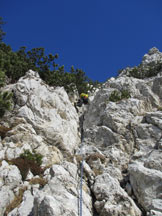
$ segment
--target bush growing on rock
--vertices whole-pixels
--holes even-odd
[[[132,68],[128,68],[124,69],[125,70],[127,75],[135,78],[142,79],[151,77],[155,76],[160,72],[162,71],[162,62],[158,61],[155,65],[155,62],[154,64],[150,63],[147,65],[145,65],[141,64]],[[124,71],[123,70],[119,70],[119,74],[120,74]]]
[[[109,98],[109,101],[116,102],[120,100],[121,99],[120,92],[116,90],[114,90],[111,94]]]
[[[41,154],[37,153],[36,152],[32,153],[28,150],[25,150],[24,153],[23,153],[19,156],[24,159],[35,161],[38,165],[41,165],[42,164],[42,160],[43,156]]]
[[[109,101],[116,102],[117,102],[123,99],[127,99],[131,97],[130,92],[126,89],[124,89],[120,91],[114,90],[111,94],[109,98]]]
[[[122,91],[121,89],[121,101],[123,99],[127,99],[131,97],[130,93],[127,89],[123,89]]]
[[[12,98],[13,94],[11,92],[5,91],[7,92],[0,92],[0,118],[4,116],[3,115],[6,113],[4,112],[11,110],[12,102]]]
[[[27,150],[22,154],[21,153],[20,157],[13,159],[11,162],[18,167],[20,171],[22,176],[22,178],[23,182],[26,178],[28,174],[29,170],[31,171],[33,175],[39,175],[43,174],[43,170],[44,171],[40,166],[42,162],[42,158],[43,156],[39,154],[35,153],[32,153],[28,150]]]

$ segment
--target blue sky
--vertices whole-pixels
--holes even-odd
[[[138,65],[141,61],[143,56],[151,48],[155,46],[162,52],[162,0],[13,0],[1,0],[0,14],[6,22],[3,29],[7,33],[4,41],[12,47],[16,52],[21,46],[25,46],[29,49],[37,47],[45,47],[46,53],[59,54],[59,58],[57,62],[61,65],[65,65],[65,68],[68,72],[73,64],[75,68],[81,68],[86,72],[87,76],[94,80],[105,81],[110,77],[117,75],[118,70],[125,67]]]

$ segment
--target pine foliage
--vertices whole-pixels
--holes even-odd
[[[7,79],[7,83],[13,83],[17,82],[20,77],[24,76],[26,72],[30,69],[38,72],[40,76],[48,85],[53,86],[63,86],[67,92],[72,92],[78,90],[79,94],[83,92],[86,93],[98,84],[98,82],[94,82],[87,77],[85,73],[82,69],[76,69],[72,66],[70,72],[66,71],[64,65],[60,66],[56,62],[58,58],[58,54],[51,54],[45,55],[45,49],[41,47],[28,50],[25,46],[21,47],[18,51],[13,51],[11,47],[2,41],[5,34],[2,29],[4,23],[2,17],[0,17],[0,87],[4,86]],[[11,110],[11,102],[12,94],[8,92],[3,92],[5,93],[0,92],[0,118],[4,115],[6,110]]]
[[[4,43],[0,43],[0,85],[5,79],[5,75],[8,77],[11,83],[15,83],[20,77],[24,76],[26,72],[30,69],[38,72],[40,76],[48,85],[53,86],[64,86],[67,92],[74,91],[74,89],[77,89],[79,93],[84,92],[86,93],[87,91],[92,89],[98,82],[94,82],[87,77],[85,73],[82,69],[76,69],[72,66],[70,72],[65,71],[64,65],[60,66],[55,62],[58,58],[58,54],[52,55],[53,54],[45,55],[45,48],[34,48],[29,51],[26,50],[26,47],[22,47],[16,52],[12,51],[12,48]]]
[[[0,117],[4,117],[2,116],[6,113],[4,112],[11,110],[12,102],[11,103],[12,99],[12,93],[11,93],[7,91],[5,92],[0,92]]]

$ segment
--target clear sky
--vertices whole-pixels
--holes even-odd
[[[102,81],[106,81],[109,77],[116,76],[119,69],[129,66],[134,66],[140,63],[144,54],[151,48],[155,46],[162,52],[162,0],[1,0],[0,13],[6,23],[3,29],[7,34],[4,41],[12,47],[14,51],[18,50],[21,46],[25,46],[29,49],[37,47],[44,47],[47,53],[59,54],[59,58],[57,62],[61,65],[65,65],[65,69],[69,71],[71,66],[82,69],[86,72],[87,76],[94,80]]]

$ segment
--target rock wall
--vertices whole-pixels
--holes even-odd
[[[87,162],[92,169],[97,175],[94,180],[93,191],[96,198],[95,204],[98,214],[102,216],[111,215],[162,215],[161,205],[162,201],[161,196],[161,161],[162,117],[162,104],[161,95],[162,77],[160,72],[156,77],[148,78],[142,80],[127,76],[124,74],[115,79],[111,79],[106,82],[91,103],[85,115],[84,128],[85,137],[84,140],[85,153],[87,155]],[[122,91],[124,88],[130,92],[130,98],[120,100],[112,103],[109,99],[113,91]],[[149,55],[145,55],[144,62],[150,64],[155,62],[157,56],[162,60],[161,52],[157,51],[152,53],[150,50]],[[94,157],[95,153],[98,156]]]
[[[89,105],[79,108],[78,113],[70,101],[68,95],[62,87],[53,88],[48,86],[42,81],[37,73],[30,70],[17,83],[5,87],[5,89],[12,90],[14,94],[13,110],[9,112],[1,119],[0,132],[1,137],[0,148],[0,215],[19,216],[70,216],[76,216],[80,214],[80,178],[81,174],[80,167],[83,158],[83,164],[82,205],[83,215],[90,216],[125,216],[162,215],[162,200],[161,196],[162,192],[162,117],[162,76],[161,72],[152,78],[138,79],[131,77],[124,71],[118,77],[110,79],[102,85],[101,89],[96,90],[95,94],[91,96]],[[29,168],[27,176],[22,177],[22,169],[12,162],[22,154],[26,149],[43,155],[43,161],[40,175]],[[146,67],[151,64],[153,65],[162,62],[162,55],[157,49],[153,48],[145,55],[141,64]],[[129,92],[129,96],[115,102],[109,100],[114,91],[122,92],[123,88]]]
[[[53,88],[48,86],[42,81],[37,73],[30,70],[16,84],[5,87],[5,90],[13,91],[14,97],[14,103],[12,112],[6,113],[1,122],[1,130],[7,128],[7,132],[1,140],[0,145],[0,167],[1,171],[0,176],[0,198],[5,197],[5,199],[1,199],[0,207],[0,215],[3,215],[7,206],[13,202],[18,193],[20,188],[26,188],[21,205],[13,210],[7,215],[29,215],[32,210],[34,215],[67,215],[71,212],[75,215],[77,215],[78,207],[78,185],[79,183],[76,163],[71,163],[71,170],[68,171],[70,166],[67,161],[73,161],[73,155],[80,142],[79,119],[78,115],[67,94],[62,87]],[[30,180],[36,178],[41,178],[38,176],[33,176],[30,170],[25,182],[23,179],[17,166],[12,165],[13,161],[12,160],[19,157],[26,150],[33,152],[40,153],[43,157],[42,169],[45,169],[43,179],[47,180],[47,185],[42,190],[39,184],[30,185]],[[86,215],[90,215],[91,199],[87,188],[85,199],[89,203],[85,205],[85,211]],[[62,197],[62,201],[57,200],[57,203],[62,202],[58,207],[57,213],[48,213],[56,210],[49,210],[57,205],[51,204],[52,200],[60,199],[58,197]],[[41,205],[40,209],[45,208],[47,212],[44,214],[45,210],[37,212],[36,207]],[[71,210],[69,208],[70,204],[73,199],[75,203],[71,206]],[[55,199],[53,196],[54,190],[57,190],[55,195],[56,195]],[[61,164],[66,161],[65,168]],[[38,196],[43,204],[38,202]],[[61,182],[63,183],[62,190],[60,192],[61,187]],[[8,193],[4,195],[7,188]],[[44,206],[49,205],[49,209]],[[54,173],[58,170],[58,174]],[[68,200],[69,205],[66,206]],[[67,194],[67,197],[64,201],[64,199]],[[53,190],[51,187],[53,183]],[[65,210],[61,208],[64,206]],[[57,195],[57,191],[60,193]]]

